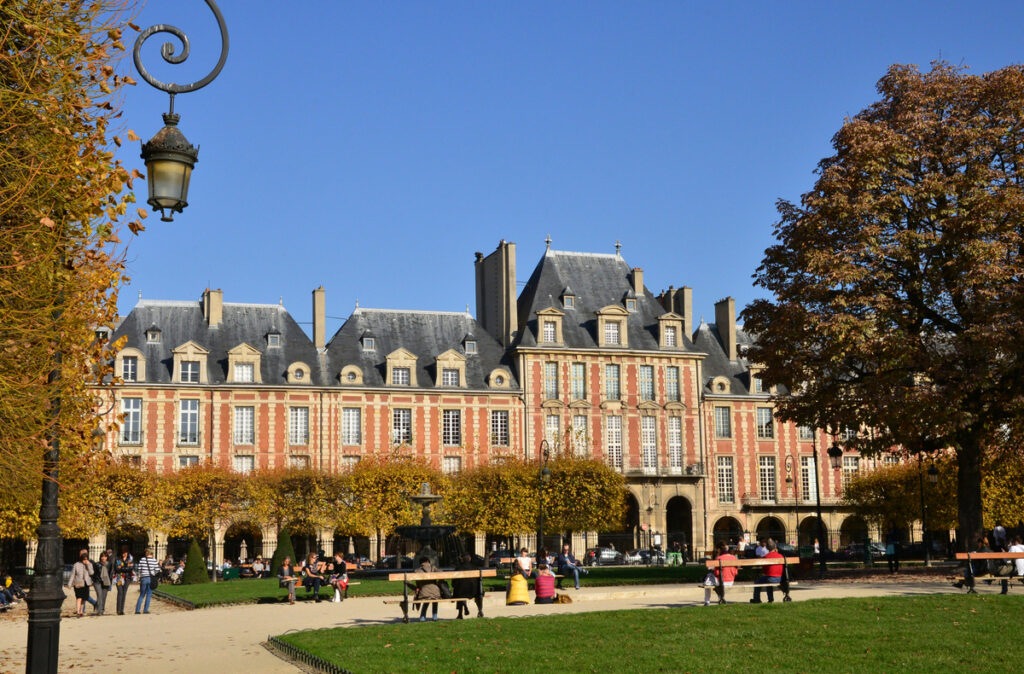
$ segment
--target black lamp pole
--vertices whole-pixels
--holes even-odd
[[[543,547],[543,542],[545,519],[545,504],[544,489],[550,479],[550,471],[547,465],[550,453],[548,442],[545,438],[541,443],[539,451],[538,495],[539,506],[536,549],[538,553]]]
[[[923,463],[923,457],[919,452],[919,476],[922,531],[922,540],[924,547],[924,563],[926,567],[931,567],[931,540],[930,531],[927,524],[927,517]],[[938,472],[933,463],[928,468],[928,475],[929,483],[933,484],[937,483]]]
[[[815,484],[816,509],[818,524],[819,558],[819,578],[824,578],[826,574],[825,549],[824,545],[825,533],[825,529],[822,516],[821,497],[821,479],[822,475],[819,469],[819,461],[817,443],[817,430],[815,432],[812,446],[816,486]]]
[[[60,610],[65,597],[62,588],[62,539],[57,521],[59,514],[59,487],[58,482],[61,442],[58,422],[63,401],[56,391],[51,401],[52,425],[47,449],[43,456],[43,476],[36,552],[31,589],[27,597],[29,617],[26,662],[26,671],[30,674],[57,674],[59,661]],[[226,60],[228,49],[228,34],[222,14],[213,0],[205,0],[217,19],[222,39],[222,50],[219,61],[213,71],[202,80],[188,85],[166,84],[152,78],[141,64],[140,51],[142,43],[152,34],[162,32],[174,34],[183,44],[182,54],[175,56],[175,46],[169,42],[162,45],[161,54],[165,61],[174,64],[184,63],[189,54],[189,38],[178,28],[164,24],[152,26],[141,33],[134,46],[134,62],[142,78],[151,85],[171,94],[171,111],[165,118],[166,127],[142,148],[149,175],[150,205],[162,211],[166,208],[179,212],[187,205],[186,197],[191,170],[196,160],[198,150],[190,145],[176,128],[177,116],[173,114],[173,98],[175,94],[194,91],[208,84],[218,75]],[[59,350],[53,356],[53,366],[48,376],[48,384],[55,390],[61,378],[62,356]],[[62,317],[63,294],[57,296],[53,317],[56,324]],[[160,189],[177,186],[177,197],[171,202]],[[61,254],[60,265],[65,263]]]

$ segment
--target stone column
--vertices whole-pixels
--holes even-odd
[[[489,552],[486,548],[486,534],[482,532],[475,532],[474,536],[473,553],[486,558]]]

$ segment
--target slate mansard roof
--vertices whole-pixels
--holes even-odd
[[[744,395],[767,396],[767,394],[753,393],[750,369],[755,364],[745,357],[746,350],[756,342],[755,337],[738,325],[736,330],[737,348],[737,361],[730,361],[715,324],[707,324],[702,321],[694,336],[694,342],[697,348],[707,354],[703,362],[704,387],[708,393],[719,393],[711,388],[714,379],[721,376],[729,380],[730,388],[728,395]],[[780,386],[779,394],[783,394],[788,391]]]
[[[203,314],[201,302],[141,300],[113,332],[112,339],[127,338],[124,346],[138,349],[146,357],[146,383],[172,383],[173,357],[172,350],[191,340],[209,351],[207,358],[207,376],[210,384],[226,383],[229,350],[245,343],[261,351],[260,364],[262,385],[286,385],[287,366],[300,360],[312,369],[310,384],[323,384],[317,351],[311,340],[282,305],[222,303],[222,320],[218,326],[210,328]],[[160,330],[160,342],[147,343],[146,332],[155,327]],[[267,337],[269,333],[280,333],[280,346],[268,348]]]
[[[387,356],[402,348],[416,356],[416,370],[417,388],[434,388],[436,379],[436,358],[452,349],[466,358],[466,389],[488,389],[488,377],[495,368],[504,367],[510,388],[518,389],[513,372],[504,362],[505,353],[500,344],[467,313],[389,310],[357,308],[326,346],[329,370],[334,378],[332,384],[338,384],[337,375],[347,364],[361,368],[364,386],[381,387],[386,386]],[[373,351],[363,350],[362,338],[371,335],[376,342]],[[477,343],[477,353],[466,353],[465,343],[468,339]]]
[[[636,308],[627,318],[627,337],[629,350],[659,350],[658,317],[668,313],[646,287],[642,295],[634,296],[632,281],[633,271],[621,256],[614,254],[581,253],[549,250],[540,261],[519,297],[519,334],[516,346],[531,347],[538,345],[538,311],[552,307],[564,312],[562,327],[564,347],[598,348],[596,312],[609,305],[624,307],[624,299],[636,297]],[[575,295],[574,307],[565,307],[561,300],[567,287]],[[696,351],[689,335],[681,337],[680,351]]]

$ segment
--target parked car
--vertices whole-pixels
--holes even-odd
[[[382,558],[376,565],[378,569],[393,569],[397,568],[410,569],[414,568],[414,561],[412,557],[406,556],[401,556],[400,561],[396,561],[396,555],[389,555]]]
[[[602,566],[624,564],[624,558],[622,553],[612,548],[602,547],[588,549],[584,554],[582,562],[585,566]]]
[[[623,554],[623,563],[633,565],[665,565],[666,557],[664,551],[647,549],[636,549]]]
[[[843,548],[837,552],[837,556],[841,559],[853,561],[862,561],[864,558],[864,545],[860,543],[853,543]],[[885,544],[880,542],[870,542],[871,555],[875,558],[885,557],[886,552]]]
[[[374,563],[368,557],[361,555],[350,554],[343,556],[347,566],[355,570],[361,570],[374,568]]]

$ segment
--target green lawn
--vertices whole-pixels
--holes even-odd
[[[287,592],[279,587],[276,579],[241,579],[232,581],[193,585],[177,585],[163,584],[158,588],[162,592],[191,602],[197,607],[238,603],[265,603],[285,601]],[[688,567],[598,567],[591,570],[590,574],[582,577],[581,585],[592,587],[601,586],[697,582],[704,576],[705,570],[692,565]],[[401,582],[390,582],[383,579],[357,578],[355,574],[350,577],[361,584],[350,586],[349,597],[398,595],[402,593]],[[502,578],[487,578],[484,582],[487,591],[504,591],[506,581]],[[310,596],[302,586],[295,588],[299,601]],[[321,590],[322,597],[329,597],[334,592],[329,587]]]
[[[454,672],[514,672],[532,670],[620,672],[742,670],[750,673],[771,670],[808,672],[981,671],[1013,670],[1024,658],[1024,642],[1017,637],[1024,606],[1024,596],[938,595],[929,597],[899,597],[815,600],[754,606],[748,604],[557,615],[526,618],[479,619],[313,630],[281,635],[282,640],[359,674],[368,672],[437,671]]]

